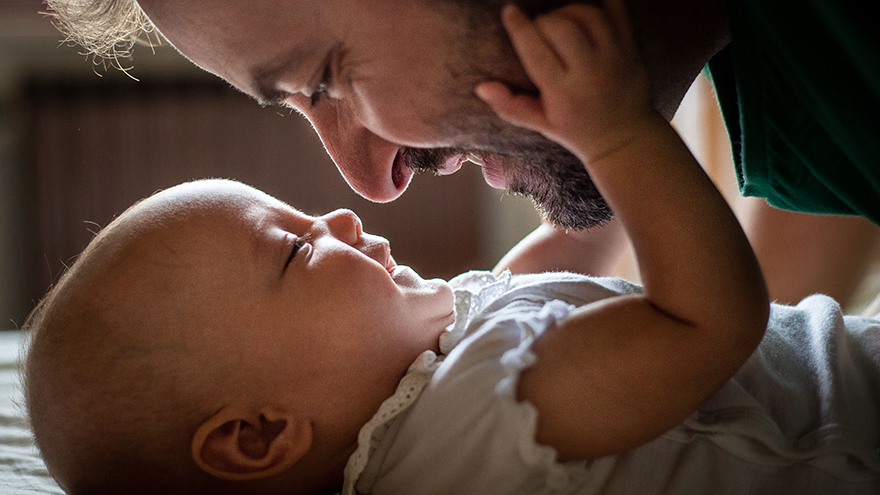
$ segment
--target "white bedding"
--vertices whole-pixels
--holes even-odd
[[[20,331],[1,331],[0,336],[0,495],[60,495],[64,493],[51,478],[36,450],[20,413],[20,408],[15,404],[20,402],[21,394],[18,381],[18,361],[22,336]]]

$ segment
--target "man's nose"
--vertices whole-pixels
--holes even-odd
[[[400,196],[406,190],[414,172],[404,165],[399,154],[401,147],[374,134],[361,123],[356,114],[344,99],[325,103],[312,108],[305,107],[301,109],[318,133],[327,151],[350,187],[366,199],[376,202],[389,202]]]
[[[348,209],[338,209],[323,216],[322,218],[330,234],[341,241],[351,245],[357,244],[361,239],[363,233],[361,220],[354,212]]]

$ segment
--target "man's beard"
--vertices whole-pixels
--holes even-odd
[[[597,189],[580,161],[571,153],[558,145],[551,148],[536,149],[530,153],[504,156],[505,168],[504,172],[509,192],[523,195],[531,199],[543,218],[562,228],[579,230],[603,224],[612,218],[613,213]],[[418,173],[427,172],[437,172],[448,157],[460,154],[465,150],[407,148],[404,152],[404,163]]]
[[[472,94],[477,83],[488,80],[499,80],[515,91],[537,95],[536,91],[523,70],[500,22],[500,7],[509,0],[427,0],[436,8],[464,24],[467,35],[459,35],[451,48],[457,56],[448,68],[456,85],[444,98],[449,103],[447,114],[433,122],[444,136],[456,136],[457,145],[449,148],[405,148],[404,153],[405,164],[416,172],[438,172],[448,158],[468,151],[487,152],[503,158],[505,165],[504,173],[510,192],[530,197],[544,218],[559,227],[578,230],[603,224],[612,218],[613,213],[595,186],[581,161],[561,145],[539,134],[503,122]],[[529,13],[536,14],[571,2],[566,0],[548,1],[521,0],[516,2]]]

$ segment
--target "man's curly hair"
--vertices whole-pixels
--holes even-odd
[[[45,0],[49,10],[48,15],[52,17],[54,25],[65,35],[65,42],[79,44],[86,50],[85,54],[93,56],[96,62],[101,61],[114,67],[121,68],[120,60],[130,57],[133,46],[141,40],[145,40],[152,45],[151,35],[159,42],[155,28],[145,14],[136,0]]]

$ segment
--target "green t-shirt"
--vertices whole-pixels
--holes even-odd
[[[804,212],[863,215],[880,225],[880,29],[868,12],[872,3],[858,0],[726,0],[732,43],[709,62],[707,69],[714,86],[731,140],[740,189],[742,195],[766,197],[769,204],[780,208]]]

